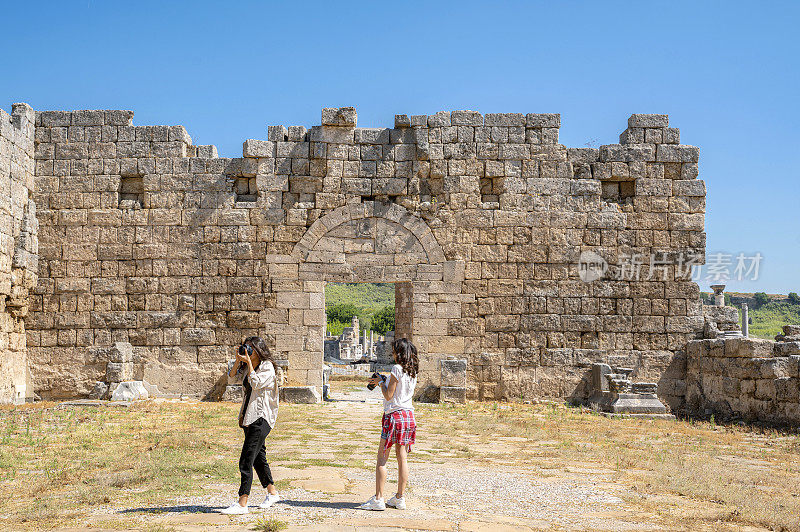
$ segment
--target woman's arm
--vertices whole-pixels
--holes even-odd
[[[228,374],[229,377],[234,378],[241,364],[241,360],[239,359],[237,354],[237,357],[234,363],[234,364]]]
[[[263,366],[263,369],[259,369],[259,371],[254,371],[251,363],[249,367],[250,371],[248,376],[250,380],[250,383],[254,390],[259,390],[274,386],[276,375],[273,365],[267,361],[262,361],[259,367]]]
[[[398,382],[397,378],[392,374],[389,379],[388,384],[382,383],[381,386],[381,390],[385,399],[389,401],[393,398]]]

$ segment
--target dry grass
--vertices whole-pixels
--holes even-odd
[[[462,406],[421,405],[419,414],[437,434],[433,443],[459,456],[469,456],[472,461],[502,462],[561,471],[577,468],[613,469],[615,482],[627,486],[633,493],[626,498],[662,515],[666,521],[676,525],[701,527],[709,523],[724,522],[765,527],[774,530],[800,530],[800,436],[770,430],[733,426],[725,427],[703,422],[677,422],[661,420],[610,419],[582,409],[555,405],[537,406],[491,403],[475,403]],[[659,495],[672,495],[695,501],[712,510],[675,518],[675,507],[664,504]],[[468,444],[463,443],[464,435],[478,435]]]
[[[692,529],[755,526],[776,530],[797,530],[800,519],[800,436],[765,430],[700,423],[610,419],[579,409],[558,406],[477,403],[465,405],[418,405],[419,442],[411,460],[456,465],[467,459],[473,463],[521,465],[538,476],[595,475],[618,488],[617,493],[666,525]],[[237,404],[149,402],[125,408],[95,407],[58,408],[54,403],[0,409],[0,529],[41,528],[74,525],[100,507],[131,508],[159,505],[184,495],[203,496],[206,486],[236,483],[241,433],[236,423]],[[354,419],[352,412],[325,405],[282,405],[279,429],[270,435],[272,462],[292,470],[318,466],[372,469],[377,442],[372,414]],[[325,452],[336,458],[314,456],[314,450]],[[282,479],[279,489],[288,487],[289,479]]]
[[[286,522],[272,518],[265,517],[261,517],[253,524],[252,530],[259,532],[278,532],[284,530],[289,526]]]

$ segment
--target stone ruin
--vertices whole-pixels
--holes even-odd
[[[782,334],[777,335],[774,341],[749,337],[738,325],[738,313],[735,307],[724,306],[723,286],[719,284],[715,291],[719,293],[714,305],[703,305],[705,338],[688,341],[685,376],[687,385],[685,411],[694,416],[715,416],[719,419],[800,425],[800,325],[784,325]],[[747,325],[747,306],[743,305],[741,323]]]
[[[325,282],[392,282],[406,306],[396,315],[396,335],[412,338],[421,351],[420,395],[477,399],[562,398],[585,402],[591,394],[591,364],[631,368],[636,379],[657,383],[657,395],[674,410],[683,406],[687,388],[686,345],[702,334],[704,323],[698,288],[682,266],[687,253],[704,262],[705,185],[698,177],[698,148],[681,144],[666,115],[632,115],[618,142],[594,148],[568,148],[559,143],[559,114],[481,114],[470,110],[396,117],[392,128],[359,128],[354,108],[324,108],[320,126],[269,126],[265,139],[244,141],[242,158],[218,158],[215,147],[194,145],[183,126],[134,126],[131,111],[35,111],[20,103],[11,114],[1,114],[0,179],[6,190],[0,268],[2,376],[0,393],[5,401],[38,394],[48,399],[88,396],[116,362],[102,350],[123,341],[132,345],[132,378],[154,384],[163,392],[219,399],[228,389],[226,365],[243,336],[263,335],[286,368],[287,385],[318,387],[322,384]],[[466,359],[465,379],[450,382],[442,360]],[[589,257],[597,275],[587,279],[584,257]]]
[[[35,112],[26,104],[15,104],[10,115],[0,108],[0,403],[20,403],[34,399],[34,386],[29,369],[25,324],[25,318],[29,315],[31,300],[30,296],[37,283],[38,257],[38,222],[33,194],[35,183],[34,146]]]
[[[589,405],[601,412],[639,416],[663,416],[668,415],[668,411],[664,404],[658,399],[657,392],[658,387],[657,383],[643,382],[632,383],[631,378],[634,368],[613,368],[607,364],[601,363],[594,363],[592,367],[592,378],[593,392],[588,401]]]
[[[331,335],[326,333],[324,348],[324,357],[326,361],[330,359],[344,361],[374,360],[376,355],[376,343],[374,331],[361,330],[359,326],[359,318],[353,315],[350,327],[344,327],[340,335]],[[363,332],[363,336],[359,333]]]

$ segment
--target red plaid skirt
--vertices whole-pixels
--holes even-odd
[[[393,444],[409,446],[409,453],[411,450],[411,446],[415,443],[416,427],[414,412],[410,410],[400,410],[389,414],[384,413],[382,419],[382,429],[381,438],[386,440],[384,450],[388,451]]]

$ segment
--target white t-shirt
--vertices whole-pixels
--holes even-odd
[[[384,400],[384,413],[388,414],[400,410],[408,410],[413,411],[412,399],[416,384],[416,377],[412,378],[406,373],[398,363],[392,366],[391,374],[397,379],[397,385],[393,396],[390,401]],[[388,385],[391,377],[388,377],[384,386]]]

